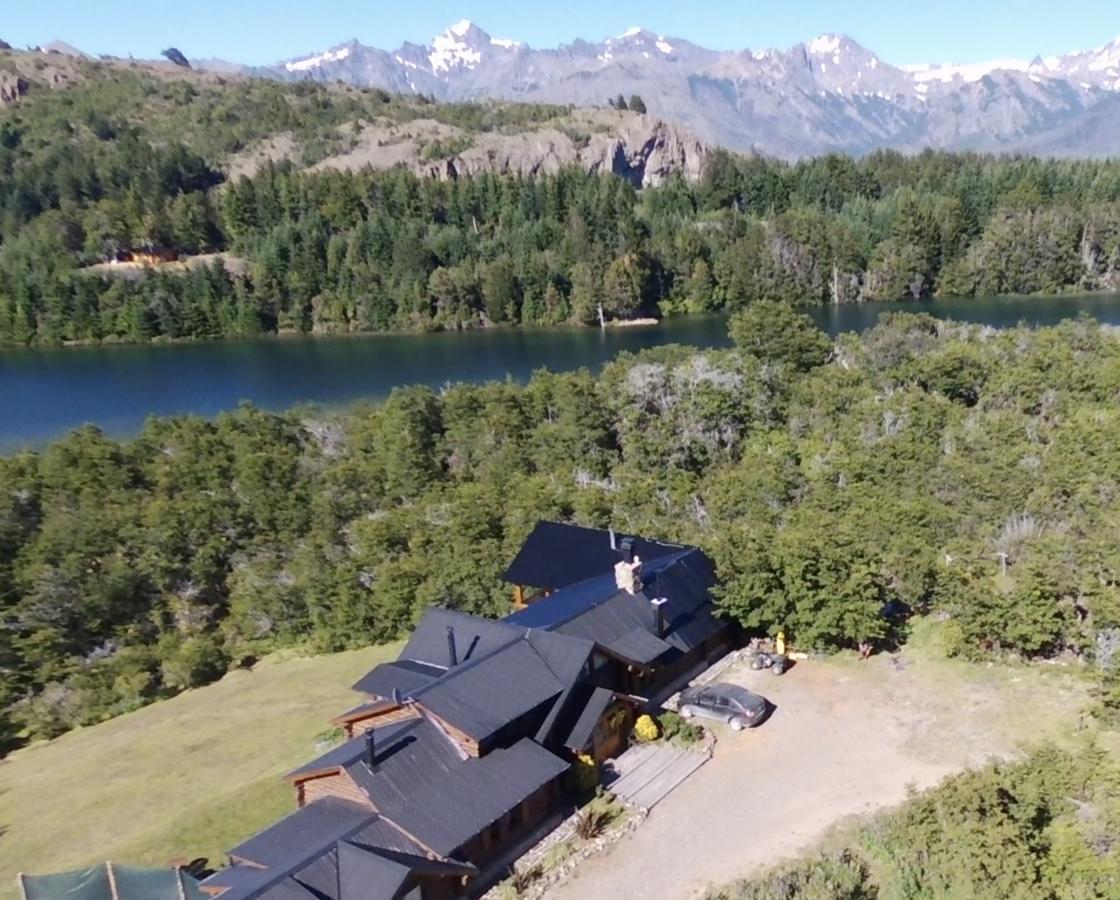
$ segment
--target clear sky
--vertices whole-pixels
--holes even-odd
[[[845,32],[891,63],[973,62],[1000,57],[1030,57],[1098,46],[1120,35],[1120,0],[1065,0],[1061,2],[1017,0],[799,0],[670,2],[666,0],[437,0],[178,0],[162,3],[149,0],[59,0],[30,3],[9,0],[0,19],[0,38],[20,47],[61,39],[92,53],[152,57],[169,44],[196,58],[214,56],[255,65],[313,52],[355,37],[367,44],[392,49],[405,40],[425,42],[461,18],[470,18],[494,36],[518,39],[537,47],[548,47],[580,37],[596,41],[636,25],[717,49],[786,47],[825,32]]]

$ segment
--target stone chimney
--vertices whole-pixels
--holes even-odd
[[[641,559],[635,555],[631,561],[622,560],[616,564],[615,569],[616,587],[630,594],[636,594],[641,585]]]

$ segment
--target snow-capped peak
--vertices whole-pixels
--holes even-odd
[[[285,63],[284,68],[290,72],[303,72],[315,69],[326,63],[340,61],[347,58],[351,54],[352,44],[346,44],[318,54],[302,58]]]
[[[462,19],[451,26],[448,30],[432,39],[432,48],[428,60],[433,72],[445,72],[458,68],[474,69],[482,59],[482,50],[493,45],[504,46],[501,42],[496,42],[484,31],[468,19]]]
[[[498,48],[502,50],[513,50],[523,45],[519,42],[511,39],[494,38],[468,19],[462,19],[450,27],[444,33],[433,38],[430,52],[428,59],[433,72],[445,72],[458,68],[474,69],[481,61],[483,52],[490,48]]]
[[[808,42],[807,47],[810,53],[816,55],[829,55],[838,53],[841,48],[842,39],[839,35],[833,34],[825,34],[817,37]]]
[[[632,26],[622,33],[613,37],[608,38],[603,42],[608,45],[618,42],[639,43],[657,40],[659,37],[641,26]]]
[[[903,70],[909,73],[918,82],[938,81],[946,83],[951,82],[958,78],[966,82],[975,82],[996,71],[1012,71],[1025,72],[1031,68],[1031,63],[1025,60],[1012,58],[1002,58],[978,63],[964,64],[944,63],[900,66]]]

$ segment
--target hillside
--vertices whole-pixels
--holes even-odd
[[[683,313],[735,310],[762,296],[800,303],[839,303],[959,295],[1109,290],[1120,284],[1120,163],[879,152],[860,159],[832,156],[796,163],[711,150],[686,132],[628,108],[642,101],[617,97],[611,110],[491,101],[452,103],[313,81],[285,82],[200,72],[173,65],[96,61],[60,54],[5,52],[0,61],[14,98],[0,113],[0,344],[28,344],[199,339],[234,335],[450,330],[508,325],[590,325]]]
[[[0,899],[15,898],[15,873],[42,874],[109,860],[163,867],[173,858],[204,856],[219,865],[226,849],[292,808],[292,792],[280,777],[313,755],[332,718],[351,703],[350,685],[376,663],[397,654],[397,645],[384,646],[320,657],[279,656],[263,659],[250,671],[234,671],[219,682],[104,723],[20,750],[0,763]]]
[[[616,110],[573,110],[567,106],[496,102],[462,104],[434,103],[419,97],[337,86],[280,86],[236,73],[185,68],[163,61],[94,60],[56,53],[0,50],[0,107],[59,106],[42,96],[70,88],[78,104],[96,94],[99,114],[123,118],[155,139],[175,139],[207,157],[208,162],[235,175],[252,174],[263,161],[285,159],[297,164],[342,168],[403,166],[421,176],[446,178],[487,173],[530,175],[555,172],[569,166],[618,175],[640,186],[657,185],[675,172],[696,180],[710,151],[689,132],[654,117]]]

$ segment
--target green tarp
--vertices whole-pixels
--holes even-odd
[[[19,882],[24,900],[208,900],[209,895],[203,892],[193,878],[178,870],[154,869],[142,869],[106,863],[96,867],[51,875],[38,876],[20,875]]]

